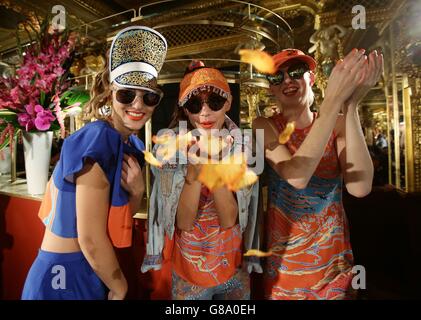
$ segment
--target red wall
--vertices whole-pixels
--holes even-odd
[[[20,297],[26,275],[32,263],[36,256],[42,240],[43,232],[43,225],[36,215],[41,202],[37,201],[0,195],[0,288],[0,299],[19,299]]]

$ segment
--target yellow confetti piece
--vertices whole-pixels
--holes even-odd
[[[159,146],[156,151],[157,158],[165,162],[168,161],[174,157],[177,151],[177,149],[175,143],[174,144],[170,144],[164,145]]]
[[[237,191],[248,186],[253,184],[258,180],[258,176],[251,170],[247,170],[241,178],[234,183],[227,186],[232,191]]]
[[[207,165],[202,165],[200,172],[197,179],[208,188],[211,192],[215,190],[224,186],[224,182],[223,181],[218,174],[215,174],[215,169],[217,165],[211,164],[205,164]]]
[[[269,74],[273,74],[277,71],[273,57],[269,54],[263,51],[246,49],[239,50],[239,54],[241,57],[241,61],[252,64],[257,70],[263,73]]]
[[[285,128],[279,136],[278,140],[280,144],[284,144],[288,142],[291,136],[295,129],[295,122],[288,122]]]
[[[229,190],[234,192],[239,190],[256,182],[258,178],[256,174],[252,170],[248,170],[244,156],[242,156],[240,162],[233,154],[228,161],[215,164],[204,164],[201,168],[198,178],[198,180],[212,191],[223,186],[227,187]]]
[[[267,257],[272,255],[273,253],[272,251],[266,252],[255,249],[250,249],[252,250],[248,250],[244,255],[245,256],[250,256],[263,257]]]
[[[241,162],[232,155],[225,164],[224,162],[220,163],[215,166],[215,174],[219,176],[223,180],[226,185],[231,185],[240,180],[242,176],[243,176],[247,169],[246,163],[242,157]]]
[[[151,152],[145,151],[144,150],[144,155],[145,161],[149,163],[150,165],[161,168],[162,167],[162,163],[157,160]]]
[[[158,144],[167,144],[171,142],[173,139],[175,143],[175,136],[170,134],[163,134],[158,136],[154,135],[152,138],[153,143]]]

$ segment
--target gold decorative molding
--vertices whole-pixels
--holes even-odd
[[[234,45],[238,43],[246,42],[250,39],[247,35],[243,34],[237,34],[239,35],[234,35],[212,39],[207,40],[174,47],[170,47],[167,53],[166,59],[173,59],[178,57],[187,55],[189,56],[198,54],[214,50],[227,48],[227,44]],[[165,37],[165,32],[163,32],[163,33]]]
[[[37,16],[35,12],[31,10],[29,10],[23,6],[15,3],[14,1],[6,0],[0,0],[0,6],[2,6],[8,9],[10,9],[16,12],[17,13],[21,14],[28,18],[29,22],[34,26],[38,26],[38,21]]]
[[[417,191],[421,191],[421,89],[421,65],[416,65],[414,60],[411,62],[408,49],[419,40],[417,35],[412,33],[414,29],[413,22],[418,20],[417,12],[411,9],[411,4],[417,3],[409,1],[402,9],[398,17],[390,24],[391,34],[389,42],[395,44],[395,49],[386,62],[395,65],[396,73],[403,80],[395,85],[399,85],[402,93],[402,113],[404,117],[405,129],[405,133],[403,138],[405,143],[405,190],[410,192]],[[395,123],[394,127],[395,133],[399,124]],[[390,77],[386,77],[390,82]]]
[[[383,30],[391,20],[400,10],[405,3],[405,0],[393,0],[387,7],[371,8],[366,9],[366,23],[381,23],[381,27],[380,30]],[[329,12],[325,12],[321,13],[316,16],[316,29],[317,29],[323,26],[334,24],[340,22],[344,26],[350,26],[354,16],[350,9],[348,14],[344,14],[338,9]]]

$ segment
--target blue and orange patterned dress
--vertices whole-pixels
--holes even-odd
[[[349,297],[351,293],[350,289],[352,277],[353,256],[349,238],[348,224],[342,202],[342,177],[335,143],[336,135],[332,133],[322,158],[307,187],[301,190],[295,188],[282,179],[272,168],[268,166],[268,187],[267,244],[274,254],[268,258],[265,273],[265,295],[267,299],[344,299]],[[308,128],[295,130],[286,145],[291,154],[295,153],[311,129],[311,124]],[[272,117],[280,133],[285,127],[286,123],[281,114]]]
[[[249,275],[240,269],[242,258],[242,235],[239,224],[227,229],[221,228],[213,195],[206,187],[202,186],[197,217],[194,223],[193,230],[189,232],[179,230],[175,233],[173,255],[172,259],[173,265],[173,299],[212,299],[213,293],[219,294],[227,299],[249,299]]]

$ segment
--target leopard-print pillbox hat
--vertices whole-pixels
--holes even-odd
[[[120,87],[139,89],[156,92],[158,90],[157,83],[157,77],[163,65],[167,51],[167,43],[164,37],[157,31],[148,27],[142,26],[132,26],[119,31],[114,38],[111,45],[109,61],[110,83],[114,83]]]

